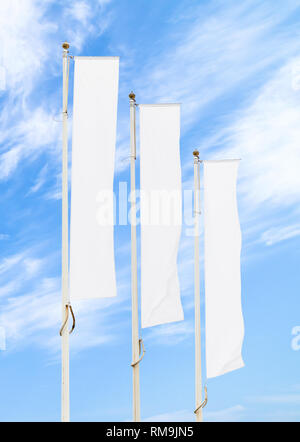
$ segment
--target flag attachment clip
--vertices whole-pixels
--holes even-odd
[[[67,304],[66,307],[66,314],[65,318],[64,323],[63,323],[59,333],[61,337],[68,320],[69,316],[69,308],[71,313],[73,322],[71,330],[69,332],[70,335],[73,331],[75,327],[75,316],[71,305],[69,304]]]
[[[145,350],[144,346],[143,339],[139,339],[139,354],[141,354],[141,349],[142,351],[142,356],[135,362],[130,365],[133,367],[140,363],[143,358],[145,354]]]
[[[208,399],[207,391],[207,387],[205,384],[204,388],[205,392],[205,398],[203,402],[195,409],[194,413],[197,414],[197,413],[199,410],[199,409],[203,408],[207,405]]]
[[[68,111],[64,111],[66,112],[59,112],[59,113],[54,115],[52,118],[53,121],[59,123],[63,123],[64,119],[65,116],[67,120],[68,119],[70,114],[69,115]],[[62,118],[59,117],[62,116]]]

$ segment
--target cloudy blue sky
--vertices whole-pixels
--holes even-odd
[[[191,152],[198,146],[202,158],[242,158],[238,186],[238,201],[243,240],[242,265],[242,295],[245,324],[244,369],[208,381],[209,402],[204,411],[204,420],[265,421],[300,420],[300,303],[299,299],[300,217],[300,0],[247,0],[243,1],[173,0],[2,0],[0,4],[0,193],[1,197],[0,240],[0,387],[0,420],[60,420],[60,258],[61,236],[61,121],[62,74],[61,42],[68,39],[73,55],[120,55],[120,79],[115,187],[129,180],[129,116],[128,93],[134,89],[138,102],[182,102],[181,155],[184,190],[192,187],[193,162]],[[71,420],[131,420],[130,226],[117,226],[115,234],[118,288],[118,298],[74,304],[78,326],[71,338]],[[193,239],[188,233],[192,214],[188,206],[183,228],[179,259],[180,279],[185,321],[142,331],[147,353],[141,365],[141,408],[143,420],[193,420],[194,400],[193,275]],[[71,64],[69,108],[72,122],[73,67]]]

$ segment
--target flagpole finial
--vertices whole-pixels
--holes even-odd
[[[64,50],[68,50],[70,46],[68,42],[64,42],[62,45],[62,47]]]
[[[129,95],[130,100],[136,101],[135,100],[135,95],[131,90],[131,93]]]
[[[194,152],[193,150],[193,155],[198,158],[199,158],[199,152],[200,151],[196,150]]]

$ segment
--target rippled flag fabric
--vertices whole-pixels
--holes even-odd
[[[241,233],[238,215],[236,195],[236,188],[239,160],[226,160],[224,161],[204,161],[204,235],[205,257],[205,300],[206,322],[206,365],[208,378],[218,376],[244,366],[241,352],[244,334],[244,326],[241,302],[241,282],[240,269]]]
[[[180,291],[177,266],[177,255],[181,231],[182,215],[180,148],[180,104],[163,104],[161,105],[140,105],[140,204],[141,226],[141,305],[142,327],[148,327],[160,324],[183,320],[183,313],[180,296]]]

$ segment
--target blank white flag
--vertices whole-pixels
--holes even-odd
[[[140,200],[141,224],[141,305],[142,327],[147,327],[182,320],[183,312],[180,297],[180,290],[177,269],[177,254],[180,237],[182,220],[181,177],[180,156],[180,104],[166,104],[164,105],[140,105],[140,187],[141,191]]]
[[[241,248],[241,234],[238,216],[236,197],[236,185],[239,160],[227,160],[223,161],[204,161],[204,182],[205,264],[206,336],[206,355],[207,377],[214,377],[244,366],[241,352],[244,334],[244,326],[241,305],[240,254]]]
[[[113,184],[117,112],[119,61],[118,57],[75,57],[74,90],[73,121],[71,208],[70,257],[70,295],[72,299],[84,298],[111,297],[116,295],[115,267],[114,258]]]

